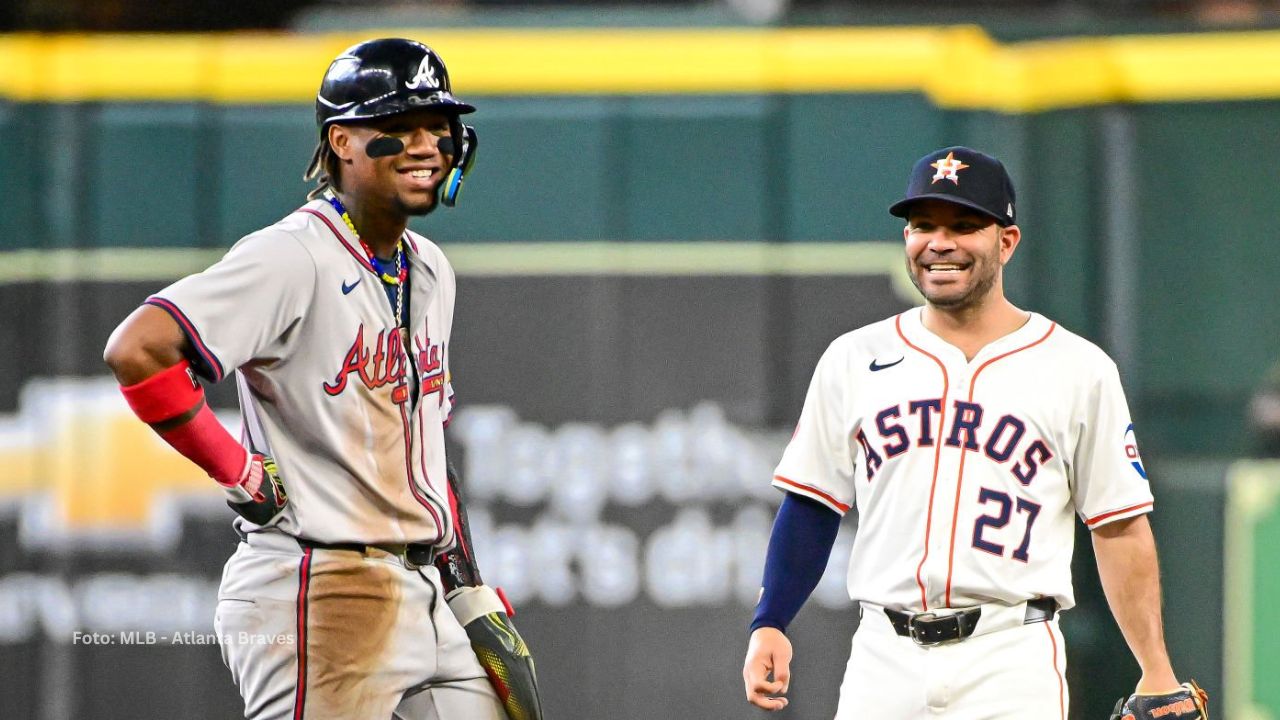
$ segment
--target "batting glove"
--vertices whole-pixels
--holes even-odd
[[[283,511],[288,500],[284,487],[279,477],[275,461],[271,458],[260,454],[250,454],[244,470],[236,483],[232,485],[220,484],[227,496],[227,503],[235,512],[256,525],[264,526],[273,523]]]
[[[542,711],[533,657],[511,620],[509,607],[490,586],[481,585],[476,587],[465,587],[455,590],[446,597],[447,603],[466,631],[476,656],[503,704],[510,720],[542,720]]]

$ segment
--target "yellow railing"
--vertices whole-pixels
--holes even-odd
[[[204,101],[229,104],[293,103],[311,100],[327,62],[348,44],[379,35],[411,36],[432,44],[447,60],[459,95],[877,92],[921,92],[941,107],[1023,112],[1103,103],[1270,98],[1280,97],[1280,31],[1080,38],[1000,44],[975,26],[944,27],[757,29],[648,29],[432,30],[399,28],[348,34],[54,35],[0,34],[0,97],[21,101]]]

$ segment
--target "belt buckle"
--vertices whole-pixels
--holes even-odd
[[[399,554],[402,562],[408,570],[414,571],[432,564],[435,559],[434,547],[425,544],[417,543],[406,543]],[[413,559],[416,555],[417,560]]]
[[[415,571],[422,567],[411,560],[409,556],[409,546],[405,545],[399,552],[398,556],[405,568],[410,571]]]
[[[934,612],[924,612],[910,615],[907,623],[910,636],[913,642],[919,646],[927,647],[936,645],[941,643],[941,640],[931,640],[925,637],[923,628],[918,623],[922,622],[927,623],[939,619],[939,616]]]

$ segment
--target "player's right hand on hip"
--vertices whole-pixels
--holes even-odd
[[[283,485],[280,480],[275,462],[272,458],[258,454],[251,454],[241,475],[237,482],[231,485],[219,483],[228,497],[228,506],[249,521],[261,526],[270,525],[283,511],[287,503],[287,496]]]
[[[758,707],[772,711],[781,710],[787,706],[788,700],[784,696],[789,688],[792,647],[788,638],[778,628],[762,627],[752,632],[743,670],[743,674],[747,700]]]

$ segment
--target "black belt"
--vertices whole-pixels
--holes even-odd
[[[977,626],[982,611],[980,606],[958,610],[954,614],[938,615],[932,612],[913,614],[885,608],[884,612],[898,636],[911,637],[919,645],[934,645],[944,642],[966,638],[972,635]],[[1056,601],[1051,598],[1040,598],[1026,602],[1024,625],[1051,620],[1056,612]]]
[[[423,567],[432,563],[436,555],[435,546],[427,543],[418,543],[383,545],[379,545],[359,543],[325,543],[299,537],[295,538],[301,547],[311,549],[321,549],[358,552],[364,554],[371,549],[376,549],[399,557],[408,565],[415,567]]]

